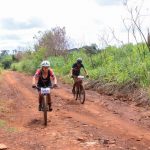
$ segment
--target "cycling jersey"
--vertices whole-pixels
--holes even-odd
[[[83,66],[85,65],[81,64],[74,63],[72,67],[72,75],[76,76],[80,75],[80,69],[85,67]]]
[[[38,79],[37,86],[40,87],[46,87],[51,86],[51,81],[50,77],[52,77],[54,80],[54,73],[52,69],[50,69],[48,70],[48,74],[46,78],[43,78],[42,74],[42,70],[40,69],[38,69],[35,74],[34,76],[39,78]]]

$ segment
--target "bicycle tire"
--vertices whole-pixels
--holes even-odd
[[[43,98],[43,109],[44,121],[44,125],[47,126],[47,100],[45,95]]]
[[[79,99],[81,104],[84,104],[85,100],[85,90],[83,86],[82,85],[79,89]]]
[[[75,100],[77,100],[79,96],[79,89],[76,85],[75,90],[75,94],[74,97],[75,95]]]

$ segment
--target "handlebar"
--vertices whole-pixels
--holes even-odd
[[[35,86],[37,85],[32,85],[32,88],[40,90],[42,88],[37,86]],[[48,86],[47,88],[53,89],[54,88],[58,86],[54,84],[53,86]]]
[[[72,78],[76,77],[77,79],[78,76],[71,75],[70,78]],[[85,75],[87,76],[83,76],[81,77],[88,78],[89,78],[89,75]],[[79,74],[79,76],[80,76],[80,75]]]

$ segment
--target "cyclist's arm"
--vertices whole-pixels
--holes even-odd
[[[57,84],[57,79],[55,75],[53,77],[54,84]]]
[[[73,68],[71,68],[70,72],[70,76],[72,76]]]
[[[84,66],[83,64],[82,67],[86,75],[88,75],[87,71]]]
[[[32,80],[32,85],[36,85],[36,80],[34,76]]]
[[[87,70],[84,68],[83,68],[86,75],[88,75]]]
[[[38,80],[38,77],[34,76],[33,75],[32,81],[32,85],[36,85]]]
[[[52,79],[55,85],[56,83],[57,85],[57,79],[52,69],[50,69],[50,79]]]
[[[40,70],[38,69],[32,79],[32,85],[36,85],[38,81],[40,72]]]

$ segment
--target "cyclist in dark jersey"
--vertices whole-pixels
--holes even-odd
[[[72,68],[70,72],[71,76],[74,80],[74,82],[72,92],[73,94],[75,91],[75,85],[77,77],[78,76],[80,75],[80,70],[82,67],[84,71],[87,77],[88,77],[88,74],[83,64],[82,63],[82,58],[78,58],[76,64],[75,62],[72,66]]]
[[[41,69],[37,69],[35,75],[33,76],[32,83],[32,87],[35,87],[37,85],[39,87],[48,87],[52,85],[51,80],[52,79],[54,83],[53,87],[56,87],[57,85],[57,79],[55,75],[54,74],[53,70],[50,67],[49,69],[50,65],[49,61],[43,61],[41,64]],[[41,111],[41,106],[42,96],[40,90],[39,91],[39,111]],[[51,99],[49,94],[48,96],[48,101],[49,107],[49,111],[52,111],[51,104]]]

